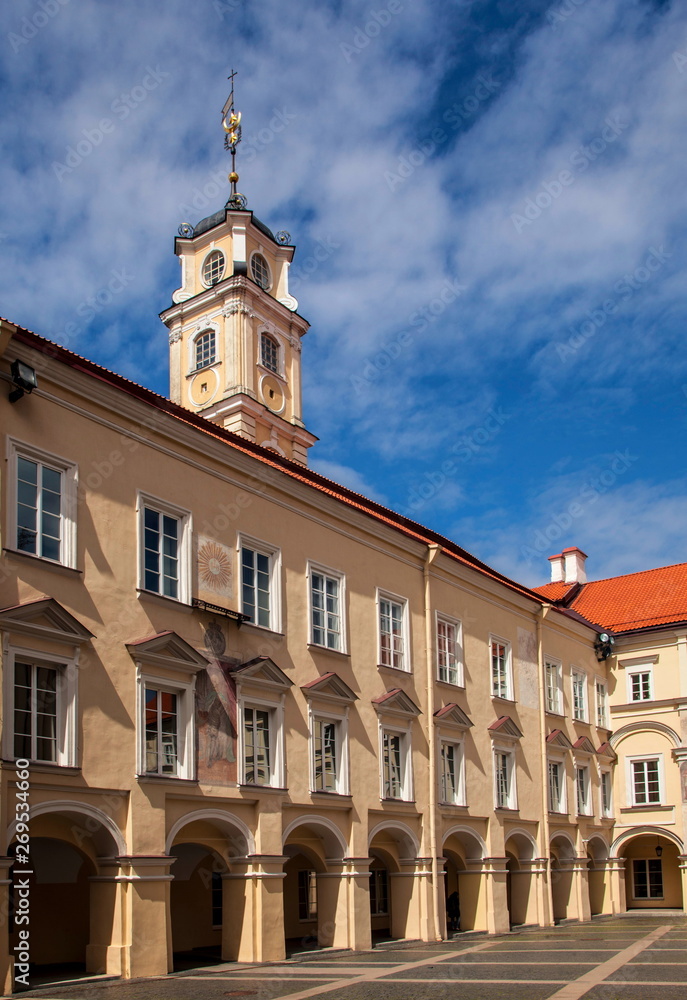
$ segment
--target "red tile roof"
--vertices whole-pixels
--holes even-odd
[[[571,609],[587,620],[615,634],[687,621],[687,562],[582,584],[551,583],[535,589],[546,599]]]

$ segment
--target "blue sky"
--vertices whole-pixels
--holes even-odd
[[[225,202],[227,161],[219,119],[231,66],[237,69],[237,105],[244,114],[238,185],[256,214],[274,230],[287,229],[296,245],[292,289],[312,327],[303,349],[305,423],[322,439],[311,452],[313,468],[437,529],[497,568],[530,585],[547,581],[548,556],[571,544],[585,549],[592,579],[682,561],[687,557],[685,438],[687,415],[685,236],[687,229],[687,7],[655,0],[442,0],[345,0],[164,0],[18,0],[0,11],[4,149],[0,165],[0,313],[160,392],[167,392],[167,337],[157,315],[180,282],[172,240],[181,221],[195,223]]]

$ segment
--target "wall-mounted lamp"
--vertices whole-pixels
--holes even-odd
[[[657,858],[661,858],[663,852],[663,848],[659,842],[655,848],[655,851]]]
[[[10,364],[11,376],[11,380],[15,388],[9,393],[9,400],[13,403],[22,398],[25,393],[30,394],[37,386],[37,377],[35,369],[20,360],[16,359]]]
[[[598,635],[594,646],[598,661],[604,661],[611,655],[615,641],[613,636],[607,633],[603,632]]]

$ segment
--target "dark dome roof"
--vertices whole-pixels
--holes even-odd
[[[225,221],[226,212],[229,207],[228,202],[224,208],[207,217],[202,220],[194,227],[193,236],[198,236],[208,231],[218,225]],[[253,224],[266,236],[274,242],[277,242],[271,230],[254,215],[251,212]]]

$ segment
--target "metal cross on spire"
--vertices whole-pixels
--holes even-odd
[[[240,178],[235,169],[236,148],[241,139],[241,113],[236,111],[234,105],[234,78],[238,73],[232,69],[229,79],[231,83],[231,91],[225,103],[221,113],[222,123],[225,133],[225,149],[231,152],[232,162],[231,172],[228,176],[231,186],[231,192],[229,201],[234,207],[241,208],[245,207],[245,197],[237,192],[236,184]]]

